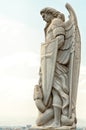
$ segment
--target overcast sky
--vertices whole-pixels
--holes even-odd
[[[86,31],[86,21],[85,14],[86,2],[71,0],[68,1],[64,0],[45,0],[47,1],[41,0],[0,0],[0,125],[23,125],[27,124],[34,123],[35,120],[37,115],[37,110],[34,104],[33,97],[33,92],[34,86],[38,81],[38,75],[40,59],[40,45],[44,40],[44,34],[43,29],[45,25],[45,24],[40,15],[40,10],[45,7],[52,7],[64,13],[67,19],[68,13],[65,7],[65,3],[68,2],[71,4],[75,11],[77,15],[79,27],[80,28],[82,43],[82,53],[81,68],[79,84],[78,96],[77,105],[77,114],[79,121],[82,120],[86,125],[86,106],[84,102],[86,93],[86,50],[85,52],[86,46],[86,41],[85,37]]]

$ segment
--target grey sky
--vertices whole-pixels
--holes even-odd
[[[12,125],[13,124],[19,124],[30,123],[28,118],[36,117],[36,109],[33,104],[33,96],[32,98],[34,85],[38,80],[38,75],[39,63],[40,45],[42,41],[43,43],[44,38],[44,34],[43,29],[45,25],[45,23],[42,19],[40,15],[40,10],[45,7],[49,6],[63,12],[66,16],[66,18],[68,17],[68,13],[65,7],[65,3],[68,2],[72,5],[77,15],[81,34],[82,42],[82,64],[80,80],[80,86],[82,86],[79,90],[79,95],[80,101],[78,104],[80,110],[83,111],[86,107],[82,107],[84,106],[84,103],[81,107],[82,100],[86,94],[86,90],[85,86],[86,82],[86,52],[85,50],[86,46],[85,42],[86,42],[85,36],[86,32],[86,18],[84,18],[85,15],[86,3],[85,1],[81,1],[69,0],[20,0],[0,0],[0,87],[0,106],[1,104],[0,113],[0,125],[4,124],[3,123]],[[83,118],[83,115],[85,120],[86,115],[78,111],[79,118]],[[82,91],[80,90],[84,90],[84,92]]]
[[[11,19],[19,21],[29,27],[33,30],[37,31],[39,35],[40,34],[42,35],[36,38],[41,42],[41,39],[43,39],[43,31],[44,23],[41,18],[40,13],[39,13],[42,8],[46,6],[48,6],[53,7],[60,11],[64,12],[65,16],[66,14],[66,18],[68,17],[68,13],[65,7],[65,3],[68,2],[72,5],[77,15],[79,25],[81,34],[82,42],[82,59],[81,61],[82,65],[86,65],[86,57],[83,55],[86,55],[86,51],[85,50],[86,46],[85,42],[86,42],[85,38],[86,26],[86,18],[83,16],[85,16],[86,2],[86,1],[83,1],[83,4],[82,1],[78,1],[78,2],[74,0],[52,0],[54,1],[49,0],[45,1],[41,0],[11,0],[0,0],[0,15],[3,15],[8,18]],[[33,33],[33,37],[35,37],[34,35]],[[38,44],[40,43],[35,43]]]

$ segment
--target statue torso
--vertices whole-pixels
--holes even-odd
[[[48,43],[55,39],[57,38],[55,37],[61,36],[61,35],[65,37],[65,30],[63,22],[60,20],[60,19],[56,18],[55,19],[54,18],[50,24],[46,26],[45,31],[45,43]],[[69,51],[68,49],[66,53],[66,50],[65,52],[60,50],[62,48],[56,48],[58,49],[57,58],[57,62],[61,64],[65,64],[64,65],[68,62],[69,58],[68,51]],[[64,43],[65,45],[65,41],[64,39]]]

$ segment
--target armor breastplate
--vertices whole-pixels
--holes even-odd
[[[54,39],[52,27],[51,29],[51,24],[46,30],[46,34],[45,39],[46,37],[45,41],[48,42],[49,42],[53,39]]]
[[[61,35],[65,35],[65,30],[63,25],[59,19],[54,19],[50,25],[47,25],[49,26],[45,28],[45,42],[52,42],[50,41],[54,39],[58,36]]]

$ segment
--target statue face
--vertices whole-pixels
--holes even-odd
[[[42,14],[41,13],[43,20],[47,22],[47,23],[51,22],[51,21],[53,18],[52,14],[43,13]]]

